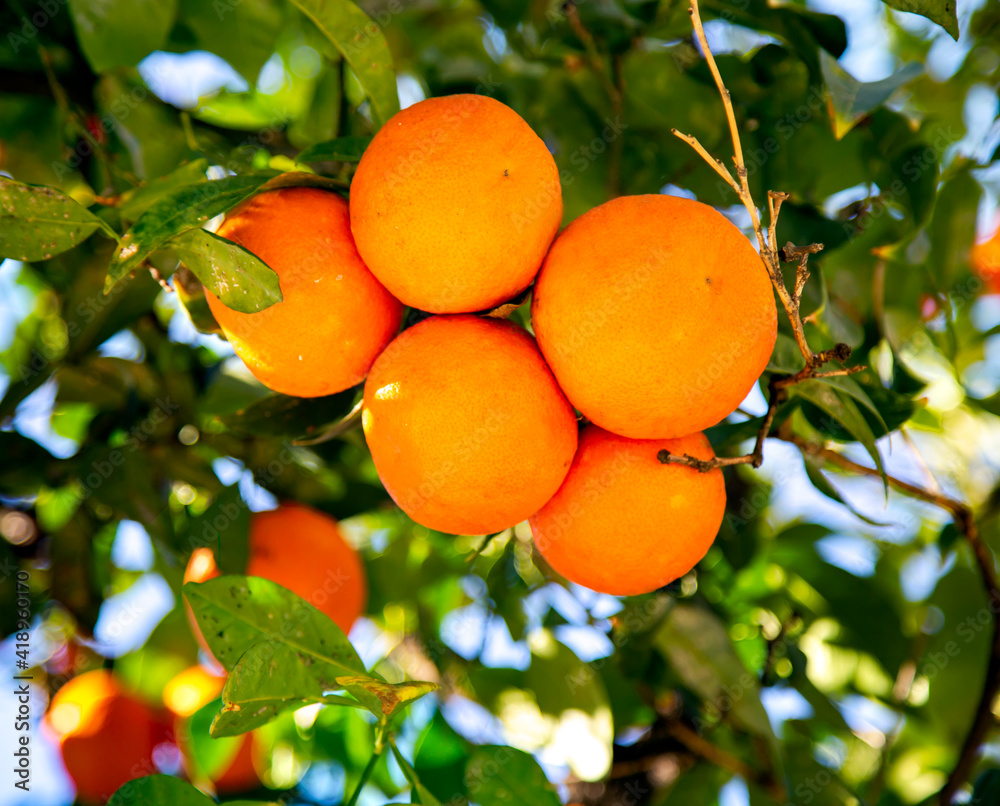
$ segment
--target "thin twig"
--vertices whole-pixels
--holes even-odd
[[[763,774],[741,759],[712,743],[680,721],[671,720],[666,722],[666,729],[669,734],[694,754],[717,766],[732,772],[747,781],[756,783],[767,789],[776,802],[783,804],[786,800],[786,794],[783,786],[768,775]]]

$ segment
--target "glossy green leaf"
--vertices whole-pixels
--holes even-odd
[[[179,0],[178,23],[171,35],[173,47],[180,51],[193,50],[206,50],[221,57],[253,84],[257,79],[261,69],[273,52],[285,17],[285,7],[279,0],[224,0],[220,2],[205,2],[201,0]]]
[[[534,758],[525,752],[508,747],[487,745],[475,748],[466,765],[466,783],[470,800],[484,806],[560,806],[560,800],[555,790]]]
[[[131,67],[162,46],[174,22],[177,10],[177,0],[68,0],[69,10],[80,46],[94,72],[101,73],[120,66]]]
[[[202,707],[188,718],[181,729],[186,745],[186,758],[195,774],[216,779],[232,762],[239,750],[244,739],[233,737],[214,737],[210,732],[213,721],[222,706],[222,698],[217,698]]]
[[[214,806],[214,801],[190,784],[172,776],[158,774],[136,779],[128,782],[118,789],[108,802],[108,806],[167,806]]]
[[[797,344],[793,338],[782,333],[778,333],[772,355],[767,367],[767,371],[785,374],[794,374],[804,367],[805,361]]]
[[[918,14],[941,26],[956,42],[959,37],[959,30],[957,16],[957,5],[956,0],[882,0],[886,5],[896,10]]]
[[[345,687],[337,679],[344,677],[373,684],[380,682],[368,676],[356,674],[353,657],[342,661],[337,650],[328,650],[326,646],[332,646],[331,631],[327,628],[322,644],[315,644],[304,649],[296,643],[265,639],[254,644],[242,654],[230,673],[223,690],[222,707],[211,725],[211,735],[215,737],[235,736],[264,725],[285,710],[296,709],[308,704],[329,701],[328,693]],[[350,647],[346,638],[341,634],[336,640]],[[345,700],[331,700],[335,704],[352,704]]]
[[[348,673],[366,675],[366,670],[353,648],[337,625],[312,605],[281,586],[263,578],[224,575],[203,583],[187,583],[182,590],[194,612],[197,623],[214,656],[228,672],[233,670],[243,653],[259,641],[269,641],[278,645],[285,645],[311,662],[322,662],[338,666]]]
[[[146,210],[123,236],[109,266],[105,289],[106,293],[129,272],[137,268],[158,248],[170,239],[200,226],[213,217],[227,211],[254,193],[273,176],[269,175],[236,176],[184,186],[163,196]]]
[[[370,102],[372,118],[377,127],[383,124],[400,109],[395,75],[388,45],[379,25],[350,0],[292,0],[293,4],[301,10],[333,44],[350,66]]]
[[[0,257],[28,261],[46,260],[79,244],[104,225],[100,219],[77,202],[53,188],[24,184],[0,175]]]
[[[830,499],[844,506],[856,517],[872,526],[884,527],[889,524],[871,519],[853,507],[839,492],[822,471],[823,463],[812,456],[804,455],[804,466],[809,479],[817,490]]]
[[[231,431],[243,435],[261,435],[309,438],[323,432],[324,428],[340,420],[351,412],[358,394],[354,388],[336,394],[317,398],[300,398],[277,394],[269,395],[236,412],[217,417],[217,421]]]
[[[411,803],[418,803],[422,806],[442,806],[440,801],[423,784],[420,780],[418,775],[410,764],[398,749],[395,744],[392,744],[392,751],[407,781],[413,788]]]
[[[188,268],[203,284],[228,307],[243,313],[257,313],[283,300],[278,275],[259,258],[239,244],[202,229],[193,229],[170,241],[169,245]]]
[[[118,208],[124,220],[134,221],[156,201],[180,188],[206,181],[207,161],[203,157],[183,164],[167,175],[157,178],[137,189],[124,194]]]
[[[833,114],[834,131],[838,139],[843,138],[859,120],[889,99],[895,92],[921,74],[924,68],[916,63],[907,64],[889,77],[876,82],[864,83],[857,80],[841,67],[835,59],[824,51],[820,51],[820,64]]]
[[[350,162],[356,162],[360,160],[365,150],[371,142],[371,138],[355,136],[345,136],[322,142],[305,149],[295,158],[298,163],[306,163],[327,161]]]
[[[852,398],[845,393],[828,384],[822,383],[817,380],[810,380],[790,388],[790,394],[808,401],[820,409],[847,430],[857,441],[861,443],[872,458],[879,471],[883,472],[882,460],[875,442],[875,436],[871,427],[861,414]]]

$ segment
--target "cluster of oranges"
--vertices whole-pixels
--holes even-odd
[[[253,315],[235,312],[208,293],[210,308],[238,356],[266,386],[283,393],[305,397],[332,394],[365,381],[362,426],[378,475],[395,502],[418,523],[451,534],[489,534],[529,519],[536,546],[551,565],[569,579],[605,593],[632,594],[653,591],[688,571],[710,547],[725,511],[722,474],[659,461],[661,451],[711,459],[712,448],[701,432],[735,410],[768,363],[776,337],[776,311],[770,282],[757,254],[740,231],[709,205],[664,195],[620,197],[589,211],[558,233],[563,214],[559,171],[546,145],[514,111],[487,96],[458,95],[425,100],[397,114],[378,132],[357,167],[348,200],[317,188],[287,188],[259,194],[230,213],[218,232],[261,257],[279,276],[284,301]],[[533,283],[531,318],[534,335],[503,318]],[[427,315],[415,324],[399,333],[406,306]]]

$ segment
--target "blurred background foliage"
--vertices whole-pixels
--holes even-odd
[[[182,571],[209,505],[226,489],[257,511],[285,498],[307,502],[343,520],[367,567],[372,589],[367,614],[350,635],[363,658],[387,677],[439,680],[442,691],[415,704],[398,740],[424,786],[444,803],[503,802],[476,781],[488,743],[533,753],[562,800],[594,804],[916,804],[934,797],[955,764],[984,688],[995,618],[974,555],[946,511],[848,473],[786,441],[769,440],[762,470],[727,470],[729,512],[716,544],[695,570],[662,592],[621,600],[565,584],[534,553],[524,524],[491,540],[435,534],[404,518],[383,492],[357,429],[319,440],[352,407],[354,393],[308,402],[268,394],[210,330],[196,290],[186,310],[145,271],[102,294],[113,242],[99,233],[48,261],[0,264],[0,556],[3,635],[13,631],[13,570],[32,569],[36,712],[72,674],[109,664],[144,697],[160,703],[165,682],[198,658],[179,598]],[[972,505],[987,546],[1000,549],[1000,295],[970,268],[969,248],[996,225],[1000,4],[938,2],[705,0],[706,28],[739,119],[753,195],[785,190],[778,242],[822,243],[803,306],[814,350],[845,341],[871,370],[855,377],[861,389],[792,397],[778,416],[786,433],[870,466],[876,449],[889,474]],[[377,121],[364,79],[295,4],[278,0],[7,0],[0,13],[0,170],[20,182],[56,186],[121,233],[157,196],[193,180],[266,171],[312,171],[346,187],[356,157]],[[723,111],[681,0],[376,0],[361,4],[390,45],[400,104],[454,92],[486,92],[516,109],[549,144],[562,174],[566,222],[614,195],[663,192],[690,195],[718,207],[747,232],[750,221],[729,189],[670,129],[693,134],[717,157],[731,153]],[[372,724],[353,710],[310,708],[270,724],[257,765],[267,797],[316,804],[341,803],[370,757]],[[70,804],[72,791],[51,745],[38,751],[32,804]],[[744,449],[766,404],[757,390],[738,413],[710,433],[718,453]],[[391,759],[364,791],[364,804],[410,799],[404,771]],[[968,787],[1000,759],[1000,733],[990,731]],[[348,54],[382,34],[349,24]],[[511,754],[511,780],[532,782],[535,766]],[[153,254],[151,265],[169,276],[178,259],[168,247]],[[534,784],[518,803],[556,803],[554,794]],[[781,338],[771,370],[798,369]],[[987,804],[997,781],[985,774],[975,797]],[[14,657],[10,638],[0,656],[6,672]],[[8,782],[0,802],[18,802]]]

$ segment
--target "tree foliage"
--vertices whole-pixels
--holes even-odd
[[[692,193],[752,233],[735,191],[671,130],[688,133],[728,166],[733,151],[723,105],[693,34],[686,0],[375,0],[358,5],[348,0],[10,0],[0,17],[0,317],[0,511],[3,635],[17,631],[14,571],[30,570],[35,683],[46,696],[69,676],[114,658],[116,672],[153,702],[169,678],[199,657],[184,614],[185,600],[205,627],[225,611],[233,627],[203,633],[230,675],[220,702],[190,718],[191,747],[203,769],[219,763],[219,740],[257,727],[267,743],[258,798],[346,804],[363,786],[368,802],[506,804],[707,804],[744,786],[749,804],[918,804],[965,786],[974,803],[994,803],[998,774],[979,748],[996,740],[991,709],[1000,679],[996,603],[998,389],[996,298],[970,266],[969,251],[994,199],[1000,11],[992,2],[958,17],[952,0],[871,2],[886,39],[880,80],[860,81],[846,65],[856,28],[801,1],[705,0],[701,13],[740,128],[749,192],[762,205],[772,190],[785,193],[774,244],[817,245],[801,301],[805,337],[817,353],[848,345],[854,374],[789,384],[766,423],[761,399],[708,432],[719,456],[745,454],[764,425],[763,466],[727,469],[728,514],[713,549],[692,573],[658,593],[624,599],[597,595],[560,580],[534,551],[524,525],[484,539],[433,533],[402,516],[380,485],[358,429],[358,389],[315,400],[270,394],[233,360],[205,304],[202,283],[239,311],[258,311],[282,299],[276,276],[258,257],[209,231],[213,219],[268,188],[308,184],[347,194],[354,167],[374,133],[406,100],[460,92],[486,93],[514,107],[550,146],[560,170],[567,222],[616,194]],[[363,555],[371,586],[367,620],[352,644],[319,610],[272,583],[245,576],[248,513],[270,497],[307,502],[343,521]],[[154,775],[122,788],[113,803],[210,803],[185,782]],[[785,318],[761,389],[767,399],[805,364]],[[185,561],[197,547],[213,547],[226,577],[181,588]],[[226,63],[226,77],[198,96],[189,63],[208,52]],[[149,537],[153,557],[138,567],[118,557],[136,522]],[[157,614],[144,588],[155,578],[168,590],[172,610]],[[149,623],[135,644],[114,642],[138,622]],[[519,299],[511,316],[528,325],[528,306]]]

